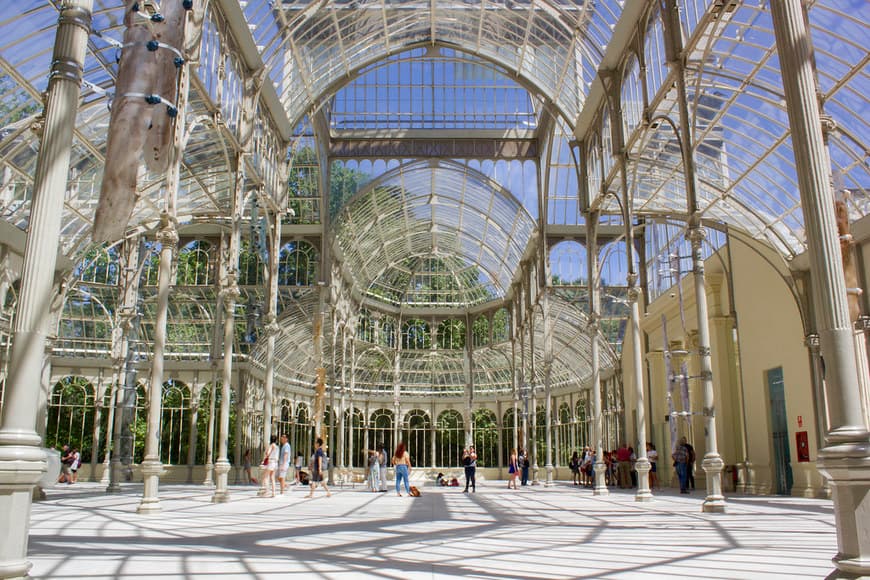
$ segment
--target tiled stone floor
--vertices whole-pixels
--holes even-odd
[[[210,491],[198,485],[163,485],[160,490],[162,513],[146,516],[136,515],[142,485],[130,485],[120,494],[108,496],[98,484],[84,483],[50,489],[48,500],[33,505],[29,553],[34,578],[208,579],[227,578],[481,578],[485,579],[642,578],[824,578],[833,568],[830,559],[836,552],[836,534],[830,501],[783,497],[729,496],[727,514],[701,514],[702,491],[686,496],[658,490],[654,503],[636,504],[632,493],[616,490],[604,498],[568,484],[507,490],[502,482],[488,482],[474,494],[463,494],[461,488],[422,488],[422,498],[397,497],[393,491],[376,495],[361,487],[335,489],[330,499],[319,489],[314,499],[304,500],[307,488],[297,488],[277,498],[257,498],[255,487],[231,487],[231,502],[212,505]]]

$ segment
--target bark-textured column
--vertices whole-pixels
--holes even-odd
[[[137,513],[153,513],[161,510],[158,494],[159,477],[163,472],[163,466],[160,460],[160,430],[162,410],[162,395],[169,295],[172,273],[172,264],[178,240],[178,235],[175,222],[168,214],[163,214],[161,228],[158,233],[157,240],[161,246],[158,276],[158,285],[150,384],[148,395],[147,431],[144,451],[145,455],[140,467],[144,481],[143,495]]]
[[[781,0],[770,4],[790,126],[809,253],[814,297],[818,302],[816,319],[824,365],[827,401],[830,422],[825,447],[819,452],[818,467],[830,480],[834,504],[839,551],[833,561],[841,571],[858,575],[870,575],[870,436],[863,422],[856,359],[834,211],[834,202],[830,185],[830,164],[823,140],[810,34],[801,0]]]
[[[45,316],[50,307],[58,248],[65,190],[87,41],[91,23],[92,0],[67,0],[61,5],[45,108],[45,125],[34,178],[33,199],[25,251],[20,295],[13,328],[12,349],[0,428],[0,528],[3,532],[0,544],[0,577],[23,577],[31,566],[26,559],[32,490],[46,469],[46,460],[35,425],[47,330]]]

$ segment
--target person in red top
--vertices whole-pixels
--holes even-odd
[[[620,448],[617,450],[616,457],[618,463],[617,468],[618,483],[620,488],[631,488],[631,452],[626,442],[623,442]]]

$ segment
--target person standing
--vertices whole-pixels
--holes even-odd
[[[508,472],[509,476],[508,485],[508,489],[511,489],[511,483],[513,483],[513,489],[517,490],[517,479],[519,475],[519,471],[518,456],[517,451],[515,448],[511,450],[509,460],[509,467]]]
[[[252,467],[251,454],[250,450],[245,450],[243,457],[243,470],[245,474],[246,480],[246,484],[250,483],[255,485],[258,483],[257,479],[253,477],[252,472]]]
[[[468,493],[469,483],[472,488],[472,492],[476,492],[476,465],[477,455],[474,447],[472,446],[464,450],[462,461],[465,471],[466,485],[465,485],[464,493]]]
[[[694,448],[683,436],[682,442],[687,452],[687,489],[695,490],[695,483],[694,472],[696,456]]]
[[[286,434],[282,434],[280,437],[280,446],[278,460],[277,474],[281,495],[283,495],[285,490],[285,481],[290,465],[292,450]]]
[[[686,440],[683,436],[672,454],[674,468],[675,468],[679,482],[680,488],[680,493],[689,493],[688,488],[688,476],[687,471],[688,455],[688,451],[685,445]]]
[[[580,485],[580,459],[578,451],[575,450],[571,458],[569,466],[572,474],[573,485]]]
[[[646,442],[647,457],[650,463],[649,482],[650,489],[655,489],[657,486],[657,466],[658,454],[656,450],[655,445],[650,442]]]
[[[273,435],[270,438],[270,445],[266,452],[262,463],[265,468],[264,481],[264,485],[267,490],[271,481],[271,494],[267,497],[274,497],[276,494],[276,486],[275,475],[278,465],[278,461],[279,449],[277,443],[277,436]]]
[[[379,492],[380,484],[380,469],[379,456],[380,454],[378,450],[369,450],[368,455],[368,479],[369,487],[372,492]]]
[[[323,447],[323,442],[322,438],[317,438],[315,444],[315,450],[311,462],[310,468],[311,472],[310,483],[310,492],[305,498],[311,498],[319,482],[326,492],[327,497],[332,496],[324,480],[325,454]]]
[[[380,480],[379,487],[379,492],[387,492],[387,469],[388,465],[386,448],[384,442],[378,442],[378,448],[379,476]]]
[[[404,480],[404,485],[406,493],[410,494],[410,484],[409,480],[411,469],[411,462],[409,454],[406,450],[404,442],[400,442],[397,446],[394,454],[392,458],[392,464],[395,468],[396,472],[396,491],[398,496],[402,497],[401,488],[401,484]]]
[[[524,449],[520,449],[519,459],[520,463],[521,473],[521,486],[527,486],[529,477],[530,461],[529,457]]]
[[[623,489],[631,487],[631,478],[630,474],[631,470],[631,451],[626,442],[624,441],[616,453],[617,469],[617,479],[619,488]]]

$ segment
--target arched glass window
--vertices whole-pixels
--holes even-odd
[[[363,467],[367,465],[365,449],[365,422],[362,410],[356,408],[352,408],[345,411],[345,428],[346,432],[345,439],[350,458],[350,464],[356,467]],[[373,448],[374,442],[369,442],[369,448]]]
[[[317,279],[317,254],[315,248],[309,243],[305,241],[295,241],[287,243],[281,248],[278,267],[278,285],[294,285],[309,286],[315,284]]]
[[[473,345],[476,348],[480,348],[489,344],[489,329],[490,327],[488,318],[484,315],[481,315],[474,321],[472,329]]]
[[[416,409],[409,412],[405,417],[403,439],[405,443],[412,460],[412,465],[426,466],[431,465],[431,423],[428,415],[424,410]]]
[[[602,176],[601,153],[601,145],[599,135],[596,134],[592,136],[587,152],[587,157],[586,161],[587,167],[587,185],[590,201],[600,194],[603,180]]]
[[[554,245],[550,252],[550,262],[551,282],[553,286],[587,286],[587,256],[585,247],[581,243],[574,241],[565,241]]]
[[[210,265],[210,255],[211,245],[204,241],[191,241],[180,250],[178,255],[176,284],[182,286],[207,286],[214,283],[212,269]]]
[[[307,464],[307,459],[309,455],[313,450],[312,427],[310,416],[310,411],[308,405],[304,403],[298,403],[295,418],[295,423],[292,432],[292,445],[296,454],[303,456],[303,466]]]
[[[95,391],[93,386],[86,378],[70,376],[62,379],[56,383],[52,390],[47,409],[47,425],[45,443],[46,447],[59,448],[66,444],[79,449],[83,463],[90,461],[93,444],[93,425],[95,410]]]
[[[466,339],[466,325],[464,321],[457,319],[443,320],[438,328],[437,339],[438,347],[442,349],[461,349],[465,347]]]
[[[650,101],[661,88],[668,73],[668,68],[664,42],[663,27],[660,12],[656,10],[650,21],[650,25],[647,30],[644,49],[648,94]]]
[[[503,465],[508,465],[511,451],[515,448],[518,452],[517,431],[514,425],[516,412],[514,408],[510,407],[503,415],[502,424],[502,436],[503,444],[502,459]],[[517,424],[521,426],[521,421]]]
[[[383,445],[389,458],[394,451],[396,443],[393,436],[394,422],[394,415],[392,411],[383,408],[375,411],[371,414],[369,426],[369,441],[376,446]]]
[[[632,133],[639,125],[642,119],[644,104],[642,87],[640,77],[640,71],[638,59],[633,55],[626,69],[621,92],[621,105],[623,117],[623,127],[625,139],[628,140]]]
[[[427,349],[431,347],[431,335],[428,322],[418,319],[410,319],[403,324],[402,331],[402,349]]]
[[[363,341],[371,343],[375,343],[375,323],[369,310],[362,308],[359,313],[357,323],[357,338]]]
[[[475,449],[478,456],[478,466],[483,467],[496,467],[499,465],[498,458],[498,431],[497,418],[494,412],[488,409],[476,409],[473,414],[473,437]]]
[[[181,382],[171,379],[163,384],[162,395],[162,414],[160,440],[161,444],[160,457],[163,464],[178,465],[186,463],[189,437],[190,390],[188,386]]]
[[[495,312],[492,321],[492,340],[494,344],[505,342],[510,340],[511,330],[510,326],[511,322],[510,312],[505,308],[501,308]]]
[[[464,445],[464,422],[461,414],[455,410],[445,410],[438,417],[436,435],[436,455],[434,467],[458,467],[461,462],[461,456]]]
[[[238,263],[239,269],[239,285],[246,286],[260,286],[264,284],[265,273],[264,266],[256,249],[252,248],[248,240],[242,240]]]
[[[79,271],[78,276],[81,281],[89,284],[114,285],[118,284],[119,271],[118,254],[116,247],[107,248],[101,247],[94,247],[86,253],[85,257],[79,265]]]
[[[380,322],[380,328],[378,341],[380,345],[391,348],[395,348],[397,343],[396,338],[397,322],[392,316],[382,316]]]
[[[557,465],[569,465],[571,457],[574,451],[579,451],[576,447],[576,440],[573,436],[573,429],[574,425],[572,420],[569,403],[563,402],[558,408],[554,447],[556,451],[555,460]]]
[[[603,179],[608,176],[614,164],[613,153],[614,155],[611,118],[609,106],[605,105],[602,115],[601,126],[601,136],[602,154],[603,168],[604,166]]]

